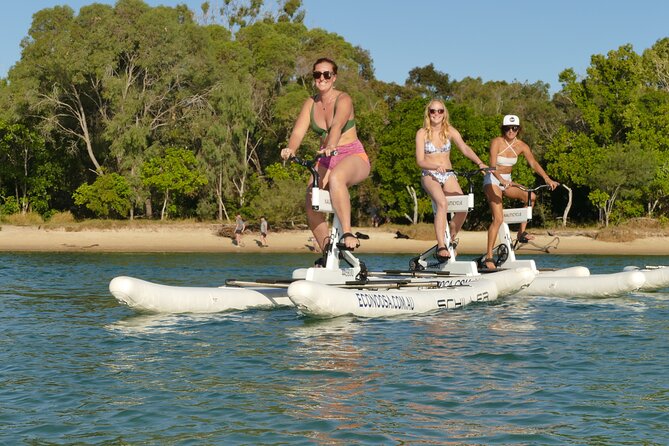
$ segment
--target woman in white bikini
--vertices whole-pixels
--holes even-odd
[[[450,171],[452,167],[450,159],[451,141],[455,144],[462,153],[481,168],[487,167],[470,147],[464,141],[457,129],[450,125],[448,112],[443,102],[434,98],[426,107],[424,113],[424,125],[416,133],[416,160],[418,165],[422,170],[421,182],[424,189],[430,196],[436,207],[434,218],[435,233],[437,241],[437,258],[441,263],[451,258],[444,239],[447,219],[447,196],[461,195],[462,191],[454,173]],[[467,213],[463,212],[455,215],[451,222],[451,239],[454,241],[465,220]]]
[[[529,146],[518,138],[521,127],[518,115],[506,115],[503,119],[501,129],[502,135],[493,139],[490,146],[490,165],[496,169],[484,176],[484,191],[489,204],[492,215],[492,222],[488,230],[487,247],[485,262],[486,268],[494,269],[493,250],[499,229],[503,221],[503,207],[502,198],[507,197],[520,200],[527,206],[527,193],[516,187],[510,187],[517,184],[512,181],[511,172],[520,155],[524,156],[532,169],[543,178],[546,184],[553,190],[559,185],[546,174],[534,157]],[[525,231],[527,223],[523,222],[520,226],[517,237],[520,242],[525,243],[535,238]],[[531,193],[531,199],[532,206],[536,198],[535,194]]]

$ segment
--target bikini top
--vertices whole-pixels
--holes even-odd
[[[513,142],[515,142],[515,138],[511,144],[505,140],[507,147],[498,154],[496,164],[499,166],[506,166],[510,167],[516,164],[518,160],[518,156],[513,147]],[[508,150],[511,150],[515,156],[513,157],[505,157],[498,155]]]
[[[318,126],[315,121],[314,116],[314,107],[316,99],[318,95],[316,95],[311,98],[315,101],[312,104],[310,114],[310,128],[317,134],[322,138],[326,137],[330,129],[324,129]],[[351,128],[355,127],[355,117],[346,122],[341,131],[342,134]],[[336,110],[337,102],[341,93],[336,97],[334,106],[333,115],[336,114]]]
[[[447,140],[443,146],[439,148],[436,147],[431,140],[426,140],[425,142],[424,149],[424,153],[426,154],[441,153],[445,153],[450,151],[451,149],[451,144],[450,140]]]

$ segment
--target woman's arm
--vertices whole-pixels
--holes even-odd
[[[529,165],[538,175],[542,177],[545,183],[550,186],[551,190],[554,190],[559,184],[550,178],[546,173],[542,167],[535,158],[531,150],[527,144],[522,145],[522,152],[526,159]]]
[[[304,103],[292,130],[289,140],[287,148],[282,149],[281,156],[283,159],[287,159],[295,155],[305,135],[309,128],[311,107],[314,102],[313,98],[309,98]]]
[[[455,128],[451,126],[450,131],[451,136],[451,140],[455,143],[458,148],[463,154],[465,156],[473,162],[480,168],[487,167],[485,163],[483,163],[479,156],[465,143],[460,133]]]

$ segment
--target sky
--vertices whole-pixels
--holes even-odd
[[[640,0],[633,2],[618,0],[517,0],[503,1],[481,0],[303,0],[303,7],[306,11],[305,25],[309,28],[320,28],[340,35],[348,42],[367,50],[373,59],[376,78],[386,82],[404,83],[411,69],[433,64],[436,70],[447,73],[452,80],[460,80],[466,77],[480,78],[484,81],[530,82],[542,81],[549,84],[552,94],[561,88],[558,78],[560,72],[567,68],[573,68],[579,76],[585,76],[592,55],[607,53],[629,43],[639,55],[660,39],[669,36],[669,2],[662,0]],[[77,12],[81,6],[92,4],[94,0],[20,0],[7,3],[0,19],[0,77],[6,77],[8,71],[21,57],[20,42],[28,33],[34,13],[42,9],[67,4]],[[150,6],[185,4],[194,12],[200,13],[203,0],[144,0]],[[264,0],[267,5],[274,6],[278,0]],[[98,3],[115,4],[114,0],[102,0]]]

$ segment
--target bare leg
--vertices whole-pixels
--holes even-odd
[[[484,185],[484,191],[489,204],[492,216],[492,222],[488,229],[486,252],[486,259],[490,259],[493,258],[493,249],[498,235],[499,229],[503,221],[503,213],[502,192],[496,185]],[[496,267],[493,262],[486,262],[486,267],[491,269]]]
[[[450,196],[461,195],[463,194],[462,190],[455,176],[450,176],[446,181],[442,187],[443,193],[446,197]],[[455,240],[458,233],[461,229],[465,221],[467,216],[467,212],[457,212],[452,219],[450,224],[451,236],[451,240]]]
[[[525,205],[522,207],[527,207],[527,192],[523,191],[516,187],[512,187],[504,191],[504,195],[510,198],[516,199],[522,201]],[[521,223],[518,231],[517,238],[519,238],[526,230],[527,224],[527,220],[526,222]],[[536,194],[532,192],[530,196],[530,202],[533,207],[536,199]],[[535,238],[533,235],[528,235],[526,239],[531,240]]]
[[[447,218],[447,201],[441,186],[439,182],[431,176],[422,176],[421,181],[424,189],[430,196],[435,206],[434,225],[435,235],[437,242],[437,248],[445,247],[445,240],[444,240]]]
[[[333,208],[341,224],[344,233],[351,233],[351,211],[350,196],[348,188],[359,183],[368,177],[370,172],[370,165],[360,157],[352,155],[341,160],[334,169],[327,172],[324,182],[329,190]],[[358,242],[354,237],[346,237],[343,241],[347,248],[355,248]]]
[[[323,252],[327,243],[328,232],[328,225],[326,219],[325,214],[313,210],[311,203],[311,179],[306,191],[305,205],[308,225],[313,234],[315,241]]]

